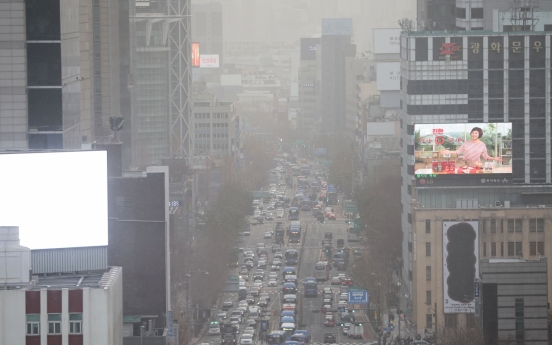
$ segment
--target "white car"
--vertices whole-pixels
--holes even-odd
[[[264,235],[264,239],[270,239],[272,238],[272,234],[271,231],[266,231]]]
[[[244,333],[246,334],[242,334],[240,341],[240,344],[243,345],[249,345],[253,344],[253,334],[249,333]]]
[[[222,311],[218,313],[217,316],[218,318],[222,319],[226,319],[227,317],[227,313],[226,311]]]
[[[273,280],[271,279],[277,280],[278,274],[275,272],[270,272],[268,276],[269,280]]]
[[[270,279],[268,282],[268,286],[270,287],[274,287],[277,286],[277,280],[275,279]]]
[[[284,216],[284,212],[279,210],[277,210],[276,213],[276,217],[279,218],[283,218]]]

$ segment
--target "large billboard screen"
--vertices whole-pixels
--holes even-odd
[[[400,36],[401,28],[395,29],[373,29],[374,43],[374,54],[400,54]]]
[[[0,154],[0,226],[18,226],[21,245],[34,249],[59,248],[108,245],[107,176],[107,155],[105,151],[80,151],[73,152],[24,153],[20,154]]]
[[[475,313],[475,279],[479,277],[479,270],[478,225],[478,221],[443,221],[443,263],[444,313]]]
[[[200,44],[197,42],[193,42],[192,45],[192,51],[191,49],[192,55],[192,67],[199,67],[200,65]]]
[[[416,124],[414,128],[414,152],[415,158],[414,173],[417,179],[423,179],[427,181],[451,178],[474,177],[483,183],[510,183],[512,171],[512,123],[450,123],[448,124]]]
[[[352,35],[353,29],[352,18],[322,18],[322,35]]]
[[[316,60],[316,53],[317,45],[320,44],[320,38],[301,38],[301,44],[300,59],[303,60]]]
[[[200,57],[200,68],[219,68],[219,55],[217,54],[201,54]]]
[[[396,91],[400,90],[400,62],[377,62],[377,91]]]

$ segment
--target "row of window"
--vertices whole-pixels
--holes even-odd
[[[482,19],[483,17],[483,8],[471,8],[471,19]],[[462,8],[458,7],[457,9],[456,7],[456,18],[462,19],[466,19],[466,8]]]
[[[522,256],[522,242],[507,242],[507,256]],[[529,242],[529,256],[544,255],[545,248],[544,242]],[[490,242],[490,257],[497,257],[497,242]],[[485,241],[482,246],[483,246],[483,257],[487,257],[487,244]],[[504,257],[504,242],[500,242],[500,256]]]
[[[26,335],[40,335],[40,314],[27,314],[26,317],[27,326]],[[61,314],[48,314],[48,334],[52,335],[61,334],[62,326],[61,318]],[[82,334],[82,313],[69,313],[69,334]]]
[[[209,119],[211,118],[211,114],[209,113],[195,113],[194,116],[195,119]],[[212,116],[213,119],[227,119],[228,117],[228,113],[213,113]]]
[[[504,224],[506,223],[507,233],[515,233],[513,232],[521,233],[523,230],[523,219],[520,218],[516,219],[506,219],[506,221],[503,219],[489,219],[491,220],[484,219],[480,221],[483,234],[488,232],[486,231],[490,231],[490,233],[504,232]],[[544,218],[533,218],[529,220],[529,232],[544,232]],[[431,233],[431,220],[426,220],[425,229],[425,233]]]
[[[194,135],[195,139],[208,139],[210,138],[210,134],[196,134]],[[218,139],[226,139],[228,138],[228,134],[213,134],[213,136],[212,136],[215,140]]]
[[[507,242],[507,256],[522,256],[522,242]],[[543,255],[545,254],[544,247],[545,249],[544,242],[530,242],[529,249],[529,256]],[[490,242],[490,257],[497,257],[497,242]],[[426,256],[431,256],[431,243],[426,241]],[[431,280],[431,267],[427,265],[426,270],[426,280]],[[483,257],[487,257],[487,243],[483,241],[482,247],[483,253]],[[504,258],[504,242],[500,242],[500,256]]]

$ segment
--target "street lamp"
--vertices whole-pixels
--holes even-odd
[[[190,271],[185,275],[187,278],[187,282],[186,301],[186,316],[189,317],[190,305],[189,299],[190,295],[191,285],[191,277],[193,273],[209,274],[209,271],[199,269],[194,271]],[[192,320],[193,318],[193,313],[192,315]],[[194,330],[193,327],[192,330]],[[190,324],[191,326],[191,321]]]
[[[434,304],[434,308],[431,307],[430,303],[425,302],[427,303],[426,304],[429,308],[433,310],[435,317],[435,330],[434,334],[435,340],[435,345],[439,344],[438,343],[438,331],[437,314],[437,303]]]

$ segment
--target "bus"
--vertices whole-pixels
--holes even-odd
[[[297,250],[293,249],[287,249],[284,256],[286,265],[296,265],[298,262],[298,254]]]
[[[310,187],[309,184],[308,178],[303,177],[299,177],[298,180],[298,188],[308,189]]]
[[[347,233],[347,241],[352,242],[359,242],[360,240],[359,236],[360,230],[361,229],[356,229],[353,227],[349,227]]]
[[[317,279],[312,277],[307,277],[309,278],[305,278],[304,284],[304,297],[316,297],[318,296],[317,283]]]
[[[301,170],[299,166],[293,166],[291,170],[292,170],[292,175],[295,176],[299,176],[301,174]]]
[[[289,242],[292,243],[299,243],[301,239],[301,232],[300,228],[295,227],[291,227],[289,231]]]
[[[301,173],[305,175],[310,175],[311,173],[311,167],[308,165],[303,165],[301,168]]]
[[[315,266],[314,277],[315,277],[317,281],[325,281],[329,279],[330,273],[330,269],[327,261],[318,261]]]
[[[267,339],[267,345],[285,345],[285,343],[288,337],[290,337],[290,336],[289,332],[281,330],[277,330],[279,331],[274,331],[268,334]]]
[[[299,220],[299,209],[296,207],[290,207],[288,211],[288,219],[291,220]]]

